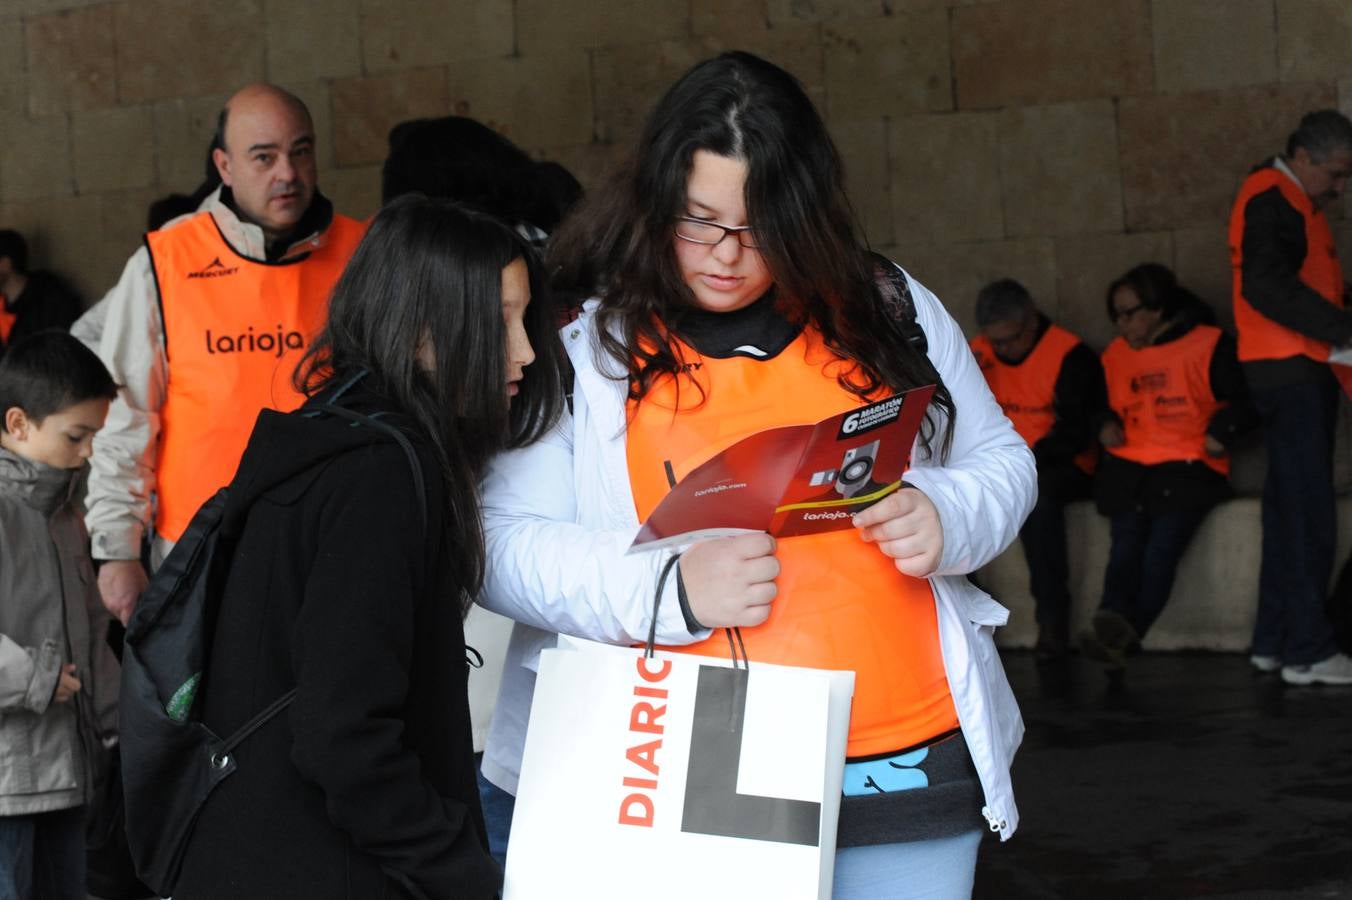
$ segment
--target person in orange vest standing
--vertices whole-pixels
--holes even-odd
[[[273,85],[253,83],[229,98],[219,117],[213,159],[224,183],[201,211],[146,235],[144,245],[131,257],[115,287],[89,315],[104,317],[94,346],[122,389],[95,444],[87,503],[87,520],[103,603],[125,623],[148,578],[140,560],[144,537],[153,533],[149,560],[157,566],[200,505],[233,476],[258,412],[265,407],[286,410],[299,406],[304,396],[291,384],[294,367],[325,320],[329,293],[364,231],[362,223],[335,213],[330,202],[317,191],[314,130],[308,110],[297,97]]]
[[[1036,458],[1039,484],[1038,501],[1020,531],[1039,628],[1035,652],[1040,662],[1061,659],[1068,653],[1071,600],[1069,589],[1064,508],[1069,501],[1088,497],[1096,457],[1096,423],[1107,401],[1104,380],[1097,354],[1073,334],[1055,324],[1038,310],[1025,286],[1012,279],[1002,279],[983,286],[976,300],[976,320],[981,333],[970,344],[993,394]]]
[[[1171,269],[1149,262],[1131,269],[1109,286],[1106,308],[1119,333],[1101,355],[1108,393],[1108,410],[1098,436],[1105,450],[1095,478],[1095,496],[1099,510],[1110,518],[1111,542],[1101,602],[1090,628],[1080,636],[1083,651],[1112,670],[1122,669],[1126,654],[1139,643],[1168,602],[1178,562],[1212,506],[1230,495],[1228,448],[1257,423],[1239,367],[1233,339],[1214,325],[1204,324],[1206,304],[1178,284]]]
[[[1285,153],[1256,167],[1243,182],[1233,207],[1229,228],[1229,247],[1233,278],[1232,298],[1238,335],[1238,354],[1264,428],[1269,465],[1262,498],[1263,543],[1258,608],[1250,661],[1259,671],[1279,671],[1289,684],[1352,683],[1352,658],[1339,652],[1324,606],[1335,554],[1336,524],[1332,468],[1338,388],[1328,362],[1331,347],[1352,343],[1352,312],[1346,308],[1346,288],[1328,220],[1322,209],[1338,199],[1352,170],[1352,121],[1333,109],[1308,113],[1288,140]]]

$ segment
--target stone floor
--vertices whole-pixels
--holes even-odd
[[[1255,675],[1243,655],[1150,653],[1133,658],[1123,681],[1112,684],[1095,665],[1075,659],[1060,669],[1039,668],[1028,651],[1005,651],[1006,668],[1022,706],[1028,732],[1013,769],[1022,825],[1011,842],[986,841],[979,862],[976,899],[1167,900],[1174,898],[1352,898],[1352,688],[1286,688],[1277,677]]]
[[[1029,652],[1006,651],[1006,667],[1023,710],[1028,732],[1013,769],[1022,825],[1010,843],[989,840],[982,848],[975,894],[979,898],[1297,898],[1352,897],[1352,687],[1287,688],[1275,676],[1252,673],[1244,655],[1148,653],[1134,658],[1120,683],[1111,683],[1095,665],[1075,658],[1057,670],[1040,669]]]

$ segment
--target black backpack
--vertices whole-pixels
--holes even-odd
[[[221,738],[201,721],[194,702],[212,640],[215,619],[244,515],[227,521],[224,515],[230,487],[220,489],[196,514],[139,599],[127,629],[123,653],[120,707],[121,772],[127,841],[138,877],[160,897],[172,894],[195,821],[212,790],[237,769],[233,748],[292,703],[294,688],[274,700],[234,733]],[[425,504],[423,473],[414,449],[404,434],[384,421],[326,403],[303,415],[333,414],[380,430],[398,442],[408,456],[420,504]],[[420,509],[425,528],[428,510]]]
[[[908,344],[924,358],[928,348],[927,338],[918,322],[915,304],[905,273],[887,258],[875,253],[869,253],[873,270],[875,289],[885,312],[899,327]]]

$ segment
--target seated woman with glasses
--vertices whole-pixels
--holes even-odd
[[[1234,338],[1211,324],[1201,324],[1209,310],[1199,298],[1178,284],[1174,273],[1162,264],[1148,263],[1133,268],[1108,286],[1107,311],[1119,334],[1101,355],[1110,404],[1099,433],[1105,451],[1095,477],[1095,498],[1100,512],[1110,517],[1111,543],[1101,602],[1090,629],[1081,634],[1082,650],[1114,672],[1123,669],[1127,652],[1137,647],[1168,601],[1179,560],[1212,506],[1230,495],[1228,449],[1257,422],[1238,363]]]
[[[556,630],[621,644],[639,644],[648,633],[656,587],[670,553],[625,554],[644,520],[673,484],[732,441],[769,428],[815,421],[912,387],[938,385],[902,488],[857,515],[850,530],[780,539],[761,533],[697,542],[684,550],[665,589],[656,625],[657,642],[706,655],[729,655],[723,627],[740,627],[749,660],[856,671],[835,874],[835,897],[969,897],[982,830],[1009,836],[1018,824],[1008,771],[1023,728],[991,638],[1008,613],[964,578],[1011,544],[1034,499],[1034,458],[993,399],[959,329],[938,299],[899,267],[868,252],[845,199],[840,157],[806,94],[792,75],[750,54],[729,53],[695,66],[657,103],[628,166],[557,232],[550,252],[566,284],[591,292],[581,318],[562,332],[575,371],[571,416],[544,441],[497,458],[483,487],[489,565],[482,603],[518,620],[483,766],[486,777],[514,793],[533,688],[532,661]]]

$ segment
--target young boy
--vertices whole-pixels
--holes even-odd
[[[52,898],[85,900],[84,809],[107,771],[107,748],[116,734],[118,667],[105,639],[109,620],[99,598],[78,501],[94,434],[102,427],[117,386],[97,356],[67,333],[41,332],[14,343],[0,362],[0,898]]]

